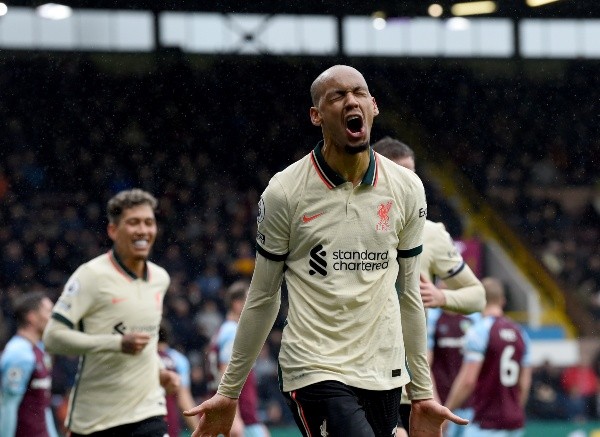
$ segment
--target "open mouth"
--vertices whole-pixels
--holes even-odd
[[[347,118],[346,123],[346,129],[352,133],[356,134],[361,132],[363,127],[363,122],[362,117],[358,116],[359,115],[355,115]]]
[[[148,246],[149,248],[149,241],[147,240],[141,239],[133,242],[134,247],[137,249],[146,249]]]

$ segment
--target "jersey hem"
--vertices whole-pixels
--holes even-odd
[[[406,375],[406,376],[384,382],[379,382],[357,378],[344,377],[340,375],[328,374],[313,374],[307,377],[297,379],[292,382],[283,381],[283,392],[290,392],[307,386],[313,384],[326,381],[336,381],[354,388],[376,391],[382,391],[389,390],[401,387],[410,382],[410,378]]]
[[[80,428],[76,425],[70,424],[69,429],[72,432],[79,433],[77,434],[93,433],[110,429],[116,427],[139,422],[153,417],[160,416],[166,416],[167,413],[165,408],[161,408],[153,411],[145,411],[144,414],[131,420],[131,417],[124,418],[120,421],[116,421],[108,424],[104,422],[100,425],[95,425],[89,428]]]

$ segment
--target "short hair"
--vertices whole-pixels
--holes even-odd
[[[153,195],[143,190],[136,188],[128,190],[125,190],[118,193],[109,200],[107,204],[107,214],[109,223],[118,223],[123,213],[123,211],[144,204],[149,205],[155,212],[157,207],[158,202]]]
[[[394,160],[400,159],[409,158],[415,159],[415,154],[411,147],[404,143],[396,139],[387,136],[374,143],[372,146],[374,150],[383,156],[389,159]]]
[[[234,281],[228,288],[226,294],[226,303],[228,308],[230,308],[234,301],[241,300],[245,300],[250,284],[247,280],[242,280]]]
[[[47,298],[47,296],[44,292],[38,291],[31,291],[33,292],[28,292],[21,295],[16,298],[13,305],[15,319],[19,328],[23,327],[27,325],[27,315],[32,311],[38,310],[41,306],[43,300]]]
[[[498,304],[502,305],[505,300],[505,289],[504,285],[502,281],[494,277],[486,277],[481,280],[481,282],[484,287],[486,296],[486,300],[488,304]]]
[[[311,85],[310,90],[311,99],[313,107],[319,107],[319,102],[323,92],[323,84],[326,76],[321,75],[317,77]]]
[[[363,77],[362,73],[355,68],[347,65],[336,64],[320,73],[318,77],[312,82],[310,89],[311,98],[313,107],[317,107],[319,103],[321,96],[323,92],[323,85],[325,81],[329,79],[330,75],[337,70],[344,69],[351,69],[355,71]],[[367,85],[368,90],[368,86],[365,79],[365,85]]]

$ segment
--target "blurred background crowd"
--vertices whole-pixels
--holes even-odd
[[[271,175],[310,151],[320,138],[320,131],[309,123],[310,83],[324,67],[323,60],[259,57],[207,57],[193,61],[172,51],[151,59],[112,55],[11,55],[0,58],[0,312],[0,351],[13,330],[12,305],[14,298],[25,290],[42,289],[55,301],[68,277],[80,264],[110,249],[104,208],[108,198],[124,188],[141,187],[159,198],[159,234],[151,259],[169,271],[172,280],[163,312],[173,328],[174,346],[186,354],[192,365],[192,394],[201,401],[207,393],[204,359],[206,348],[224,318],[224,289],[235,280],[252,276],[257,202]],[[365,75],[381,111],[374,128],[372,141],[390,134],[417,149],[417,173],[427,160],[450,163],[492,207],[555,279],[563,292],[578,299],[594,320],[600,316],[600,130],[598,119],[600,80],[594,62],[545,63],[543,78],[533,63],[500,68],[491,61],[475,68],[452,64],[359,60],[351,63]],[[557,369],[548,364],[537,369],[528,411],[532,418],[597,418],[599,363],[579,369]],[[276,360],[285,313],[285,304],[256,365],[263,418],[270,426],[292,423],[278,391]],[[454,239],[463,237],[465,219],[434,183],[425,178],[430,220],[443,221]],[[77,359],[58,358],[53,372],[57,409],[73,382]]]

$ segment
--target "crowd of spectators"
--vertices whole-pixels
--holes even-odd
[[[439,70],[422,100],[414,99],[418,107],[417,116],[426,121],[437,147],[444,148],[431,156],[452,160],[555,278],[564,292],[576,297],[582,306],[590,309],[596,320],[600,314],[600,127],[597,123],[600,79],[596,73],[597,64],[584,62],[566,63],[560,67],[552,64],[532,61],[527,69],[521,65],[519,72],[503,78],[474,73],[458,74],[451,70]],[[440,95],[444,98],[435,104]]]
[[[600,352],[596,354],[589,366],[582,363],[564,367],[553,365],[547,360],[533,370],[531,390],[527,405],[527,414],[530,419],[551,421],[558,420],[581,423],[591,419],[600,419],[600,395],[598,388],[600,381]]]
[[[170,272],[172,283],[165,301],[165,315],[173,326],[176,345],[192,360],[192,393],[199,399],[206,395],[203,361],[206,346],[224,318],[223,291],[234,280],[252,275],[257,202],[270,176],[314,148],[321,134],[308,120],[310,82],[325,66],[337,61],[257,57],[226,57],[189,60],[171,52],[137,62],[124,55],[4,55],[0,60],[0,245],[0,350],[13,328],[11,300],[25,289],[45,289],[54,300],[69,276],[79,264],[107,250],[105,202],[116,191],[136,186],[152,192],[159,200],[159,232],[152,259]],[[355,64],[367,77],[382,113],[374,126],[373,140],[389,135],[402,139],[415,137],[416,126],[436,158],[454,162],[542,260],[552,251],[556,277],[565,284],[565,290],[600,300],[599,202],[593,198],[593,187],[598,185],[599,127],[592,115],[598,101],[599,79],[585,64],[573,63],[556,81],[540,80],[521,72],[508,79],[460,67],[358,60]],[[285,314],[285,304],[257,364],[263,402],[262,411],[268,424],[279,424],[291,421],[277,394],[275,362]],[[455,210],[441,198],[435,186],[425,181],[431,220],[445,222],[452,237],[461,238],[462,220]],[[590,188],[589,200],[566,211],[559,199],[548,203],[542,193],[531,191],[542,186],[558,189],[567,186]],[[76,361],[64,358],[55,369],[55,392],[68,391]],[[398,120],[411,131],[397,133]]]

